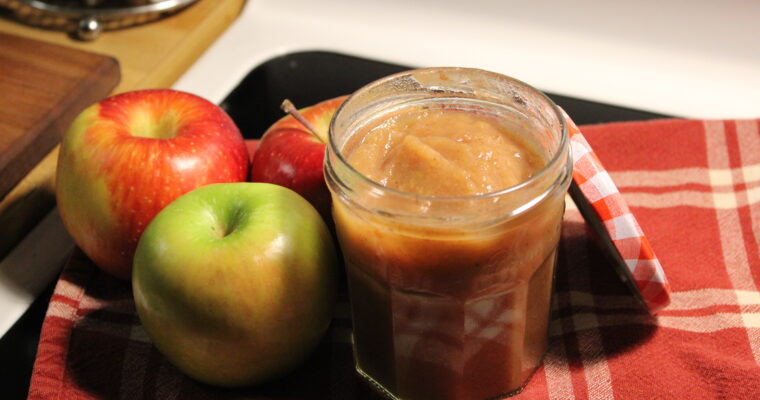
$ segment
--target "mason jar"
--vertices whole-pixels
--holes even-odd
[[[352,341],[357,372],[388,397],[398,399],[488,399],[518,393],[539,366],[546,351],[553,279],[564,209],[564,197],[573,173],[567,131],[561,111],[547,96],[523,82],[493,72],[464,68],[430,68],[403,72],[375,81],[353,93],[337,111],[331,123],[325,161],[325,176],[332,195],[334,221],[346,268],[353,325]],[[497,126],[541,160],[530,176],[509,186],[479,193],[432,195],[395,187],[358,169],[356,160],[386,156],[392,144],[362,150],[361,158],[355,154],[373,129],[406,112],[415,113],[413,119],[425,122],[426,117],[451,113]],[[397,167],[392,177],[404,188],[405,180],[423,186],[452,185],[457,170],[435,170],[437,164],[421,161],[425,165]],[[470,142],[478,142],[480,122],[462,126]],[[483,141],[481,155],[493,145]]]

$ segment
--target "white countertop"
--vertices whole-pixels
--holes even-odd
[[[218,102],[254,67],[275,56],[297,51],[325,50],[412,66],[466,66],[487,69],[513,76],[546,91],[591,100],[690,118],[760,118],[760,30],[756,21],[760,13],[760,2],[748,0],[720,0],[608,2],[589,0],[555,2],[540,0],[528,2],[475,0],[360,1],[354,0],[250,0],[241,16],[177,83],[175,88],[196,93]]]

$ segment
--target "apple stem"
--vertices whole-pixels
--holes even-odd
[[[306,127],[309,132],[317,139],[324,144],[324,141],[319,135],[313,125],[306,120],[299,112],[298,110],[289,99],[285,99],[282,103],[280,107],[282,110],[290,115]]]

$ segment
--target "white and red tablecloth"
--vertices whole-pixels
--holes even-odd
[[[566,213],[557,275],[553,319],[550,325],[550,348],[543,365],[516,399],[760,399],[760,169],[760,120],[724,121],[660,120],[581,127],[585,136],[619,188],[665,270],[670,286],[670,304],[653,317],[640,306],[611,266],[577,208],[570,205]],[[113,279],[99,271],[81,252],[75,252],[56,286],[43,327],[29,393],[30,399],[77,399],[82,398],[171,399],[231,398],[252,399],[379,399],[354,373],[350,344],[351,317],[345,295],[337,306],[333,324],[325,340],[306,364],[283,379],[260,386],[235,390],[212,388],[189,379],[168,363],[150,342],[136,315],[129,283]]]

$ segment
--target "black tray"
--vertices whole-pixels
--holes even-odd
[[[412,68],[345,55],[328,52],[300,52],[285,55],[272,59],[254,68],[227,97],[221,104],[235,121],[246,138],[259,138],[270,125],[283,116],[279,106],[283,99],[288,98],[298,106],[303,107],[334,97],[351,93],[362,86],[381,77]],[[42,323],[54,285],[50,285],[0,341],[0,385],[3,399],[26,399]],[[577,99],[548,93],[557,104],[564,108],[577,124],[589,124],[618,121],[645,120],[667,117],[663,115]]]
[[[300,52],[286,55],[269,60],[252,70],[226,98],[221,105],[236,122],[246,138],[259,138],[270,125],[283,116],[279,106],[283,99],[288,98],[298,107],[304,107],[334,97],[351,93],[368,83],[385,76],[408,69],[413,67],[397,65],[329,52]],[[647,120],[667,117],[664,115],[578,99],[554,94],[546,93],[580,125],[619,121]]]

